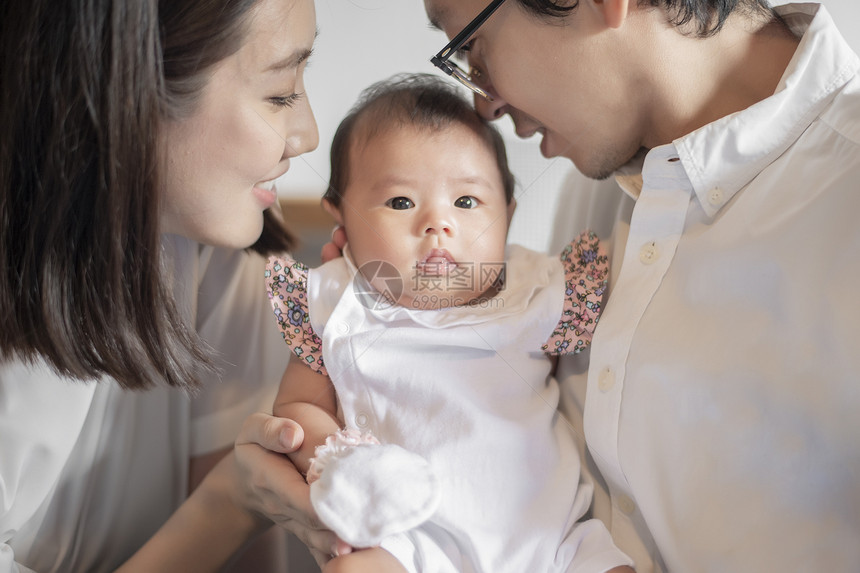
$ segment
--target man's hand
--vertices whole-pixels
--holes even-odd
[[[342,226],[336,226],[332,233],[331,241],[322,246],[321,253],[321,258],[323,263],[324,263],[342,256],[342,251],[345,246],[347,241],[346,233]]]

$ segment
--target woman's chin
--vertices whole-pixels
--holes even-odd
[[[263,228],[263,218],[261,212],[257,221],[248,221],[243,224],[235,220],[227,224],[208,224],[202,221],[197,225],[190,227],[186,226],[175,230],[167,229],[166,233],[179,235],[205,245],[223,248],[240,250],[252,246],[261,236]]]

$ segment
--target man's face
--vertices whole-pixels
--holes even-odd
[[[625,42],[621,32],[606,25],[600,4],[582,0],[579,7],[563,19],[538,18],[521,7],[516,0],[507,0],[477,31],[465,47],[465,55],[475,81],[494,96],[495,101],[489,102],[476,95],[476,106],[485,118],[494,119],[508,113],[513,119],[518,136],[526,138],[538,133],[542,135],[541,151],[545,157],[563,156],[569,158],[586,176],[603,179],[631,159],[640,147],[641,120],[633,105],[642,95],[633,88],[637,79],[621,69]],[[432,23],[452,38],[486,6],[488,0],[425,0],[425,8]]]

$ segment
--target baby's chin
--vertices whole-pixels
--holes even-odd
[[[441,310],[458,307],[477,306],[485,304],[497,294],[497,289],[489,288],[482,291],[476,291],[453,288],[441,289],[405,292],[400,298],[398,305],[418,310]]]

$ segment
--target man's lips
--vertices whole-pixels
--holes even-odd
[[[540,135],[542,138],[539,144],[540,151],[545,158],[550,158],[556,155],[555,151],[550,148],[550,146],[547,135],[547,131],[545,127],[536,128],[527,130],[517,130],[516,133],[519,138],[524,139],[529,139],[536,135]]]
[[[524,139],[528,139],[538,133],[545,134],[545,128],[542,127],[538,128],[534,128],[526,130],[524,129],[516,129],[516,133],[519,138]]]
[[[421,274],[440,276],[446,274],[458,266],[453,256],[447,250],[443,249],[434,248],[421,260],[416,263],[416,268]]]

